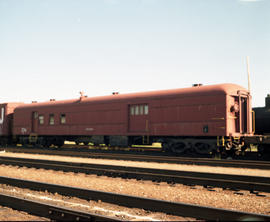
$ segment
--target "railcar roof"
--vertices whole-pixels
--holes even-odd
[[[0,103],[1,106],[10,106],[10,107],[22,105],[25,103],[19,102],[7,102],[5,103]]]
[[[30,108],[37,107],[35,108],[42,107],[51,106],[55,106],[67,104],[74,104],[76,103],[81,104],[85,104],[93,102],[104,102],[124,100],[133,99],[152,98],[152,99],[165,97],[170,96],[175,96],[182,97],[204,95],[214,95],[221,94],[225,95],[226,94],[237,95],[238,90],[246,92],[248,91],[246,89],[236,84],[224,83],[224,84],[197,86],[186,88],[173,89],[165,90],[154,91],[122,94],[118,94],[105,96],[89,97],[84,97],[76,99],[65,100],[53,101],[41,102],[22,105],[16,108],[19,109]]]

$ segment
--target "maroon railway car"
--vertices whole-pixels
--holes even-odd
[[[3,145],[10,143],[12,137],[13,113],[14,109],[18,106],[23,104],[21,103],[2,103],[4,104],[0,104],[0,144]]]
[[[18,142],[40,144],[45,146],[53,145],[62,146],[65,140],[85,143],[104,144],[112,146],[128,146],[132,144],[150,144],[154,142],[161,142],[164,149],[179,153],[187,151],[202,153],[209,153],[216,149],[217,144],[228,149],[238,149],[242,145],[241,137],[252,135],[251,97],[248,91],[240,86],[233,84],[221,84],[205,86],[198,85],[189,88],[126,94],[115,94],[107,96],[89,98],[82,96],[78,99],[59,101],[52,100],[48,102],[26,104],[16,108],[14,114],[14,125],[13,132]]]

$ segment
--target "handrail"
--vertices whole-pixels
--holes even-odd
[[[252,133],[255,133],[255,112],[256,111],[252,110]]]

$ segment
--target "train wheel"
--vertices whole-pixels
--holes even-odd
[[[187,150],[187,147],[185,143],[183,142],[176,142],[171,144],[170,145],[170,149],[173,153],[182,154]]]
[[[43,138],[41,145],[44,147],[50,147],[52,144],[52,140],[49,138],[45,138],[47,137]]]
[[[53,144],[59,148],[63,146],[64,144],[64,139],[55,137],[53,140]]]
[[[196,143],[195,143],[193,147],[194,147],[196,152],[199,154],[210,154],[212,151],[213,150],[210,144],[202,142],[198,142]]]
[[[221,153],[216,151],[215,149],[213,152],[212,150],[212,155],[211,153],[212,158],[216,159],[220,159],[218,160],[222,159],[222,154]]]
[[[1,139],[0,137],[0,146],[7,146],[8,144],[8,139],[4,138]]]
[[[163,144],[162,142],[162,151],[167,152],[171,152],[170,147],[168,143],[164,142]]]

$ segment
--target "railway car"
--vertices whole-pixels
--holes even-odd
[[[16,107],[20,105],[22,105],[22,103],[4,103],[0,104],[0,145],[5,145],[11,142],[12,136],[13,115],[13,112]]]
[[[270,95],[269,93],[265,99],[265,107],[257,107],[252,109],[255,111],[255,124],[256,122],[255,128],[256,134],[269,135],[270,135]]]
[[[85,143],[104,144],[111,146],[129,146],[133,144],[151,144],[155,142],[160,142],[164,150],[177,153],[192,152],[203,154],[208,154],[220,148],[233,151],[241,149],[243,145],[242,136],[253,136],[252,120],[251,97],[248,91],[239,85],[231,84],[223,84],[204,86],[196,84],[188,88],[147,92],[124,94],[114,93],[110,96],[94,97],[89,98],[82,95],[77,99],[58,101],[52,100],[48,102],[25,104],[17,107],[14,111],[13,135],[16,143],[29,144],[39,144],[43,146],[49,146],[53,144],[57,146],[62,146],[65,140]]]

